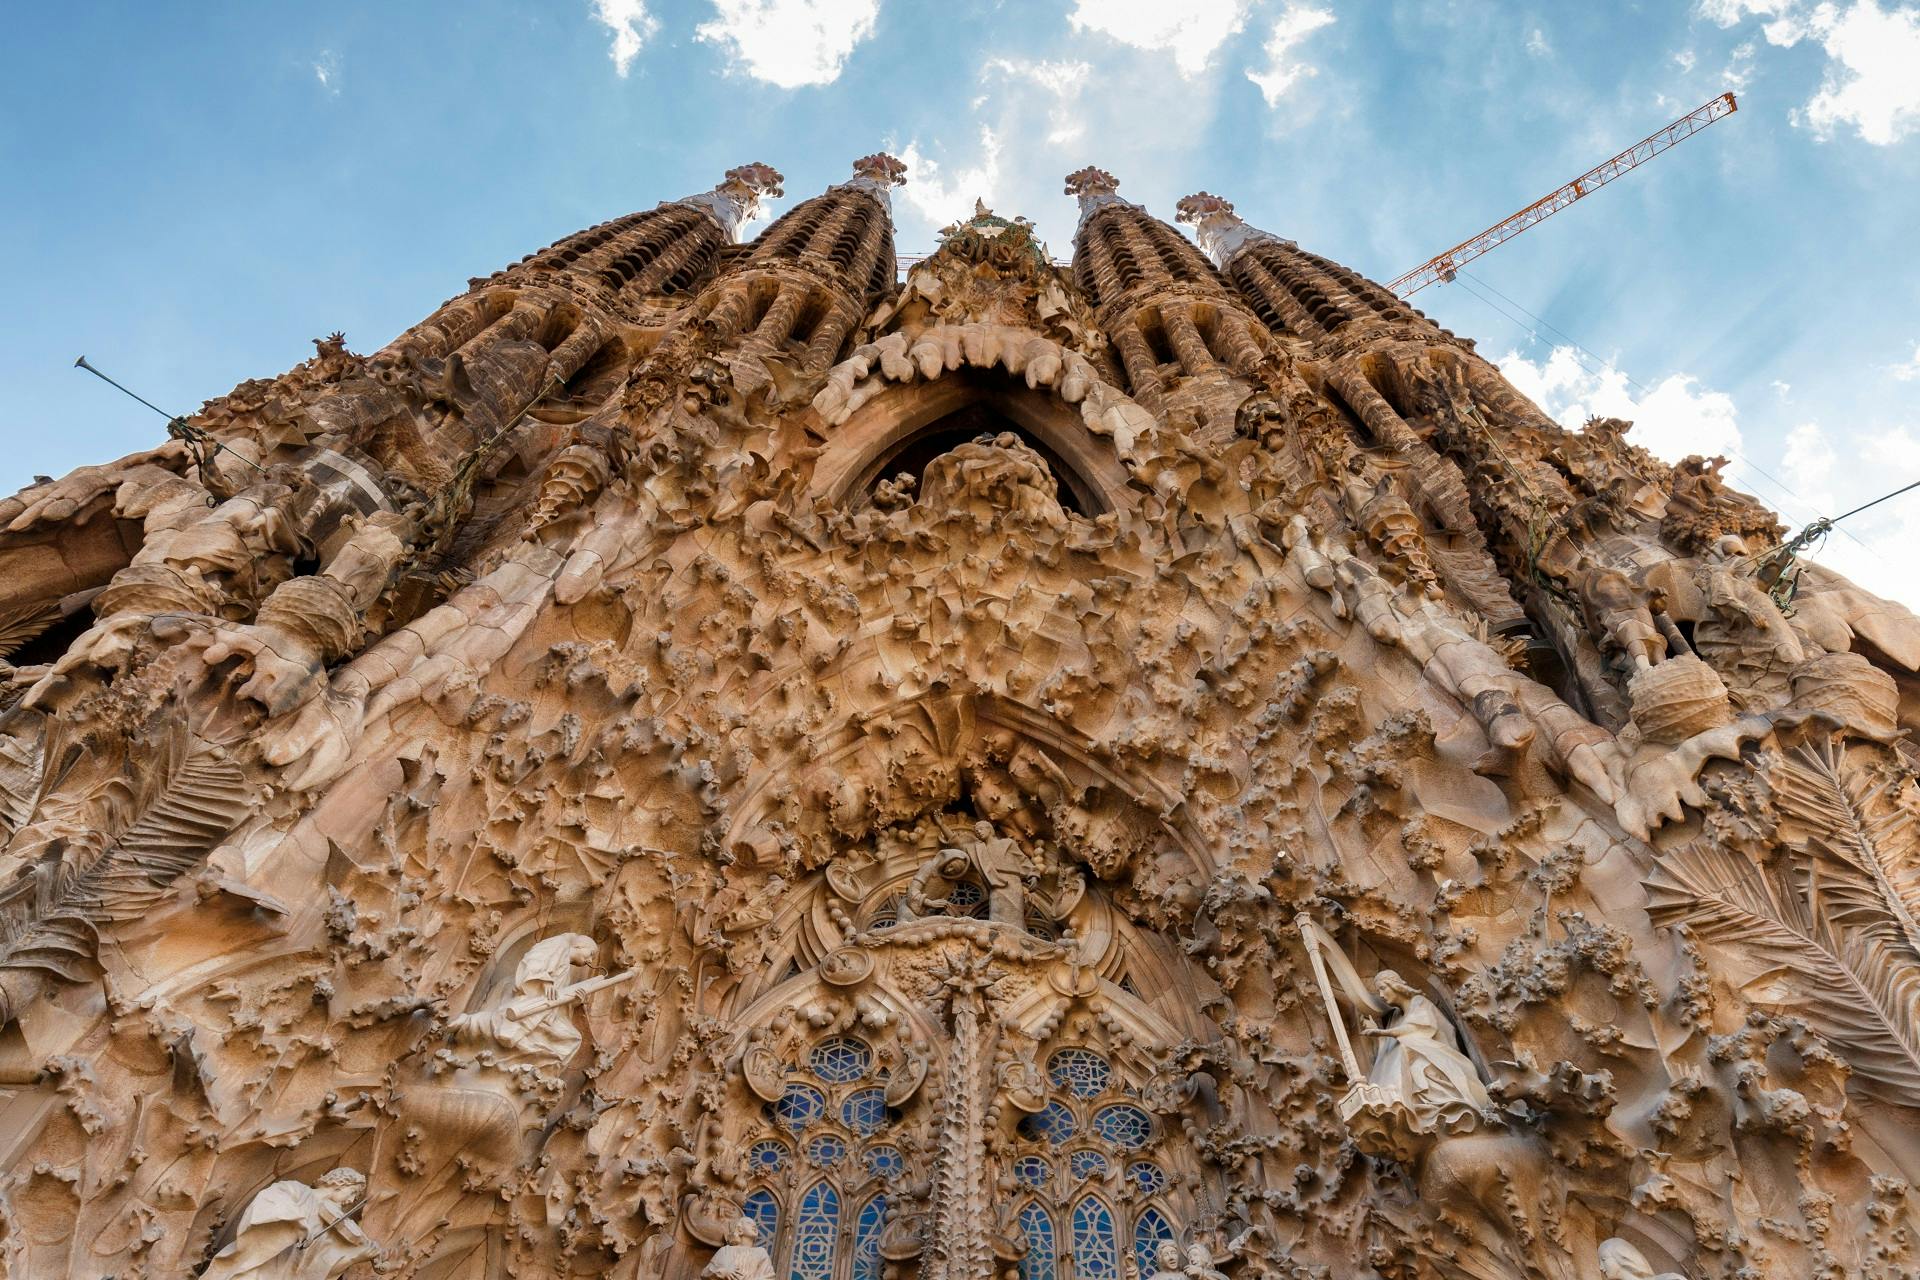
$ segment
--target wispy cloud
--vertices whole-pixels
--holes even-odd
[[[1077,0],[1068,22],[1076,30],[1094,31],[1138,49],[1171,53],[1180,72],[1191,79],[1205,71],[1216,50],[1244,27],[1250,0]]]
[[[1553,51],[1550,42],[1541,28],[1535,27],[1530,32],[1525,45],[1526,51],[1532,56],[1539,58],[1550,56]]]
[[[1288,6],[1274,23],[1264,46],[1267,65],[1264,70],[1248,70],[1245,76],[1259,88],[1269,108],[1276,107],[1295,85],[1317,74],[1316,68],[1297,59],[1294,52],[1297,46],[1314,32],[1333,23],[1336,17],[1330,10],[1297,3]]]
[[[1000,180],[1001,141],[992,128],[983,126],[980,133],[979,158],[970,164],[950,168],[925,154],[915,142],[901,148],[900,157],[907,166],[909,180],[899,194],[934,227],[948,225],[971,215],[976,196],[993,204]]]
[[[785,89],[828,85],[837,79],[853,50],[875,32],[880,0],[713,0],[717,17],[696,29],[697,38],[723,47],[733,67],[755,78]]]
[[[1045,91],[1054,100],[1048,111],[1048,143],[1063,144],[1077,140],[1085,134],[1085,116],[1079,109],[1079,100],[1092,72],[1091,63],[1076,60],[1036,61],[1000,57],[988,60],[983,70],[1017,80],[1027,81]]]
[[[329,48],[321,51],[311,65],[316,79],[324,92],[331,96],[337,97],[340,92],[340,60],[338,54]]]
[[[594,20],[613,32],[609,54],[619,76],[625,77],[635,59],[646,43],[658,30],[658,21],[648,13],[645,0],[591,0]]]
[[[1920,343],[1916,343],[1911,358],[1900,364],[1890,366],[1889,371],[1896,380],[1903,382],[1920,380]]]

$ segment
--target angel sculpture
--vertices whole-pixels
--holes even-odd
[[[458,1047],[490,1050],[496,1066],[556,1067],[571,1059],[583,1039],[571,1016],[570,1005],[585,996],[631,977],[632,971],[570,984],[572,966],[592,964],[598,948],[586,935],[566,933],[541,940],[529,949],[516,968],[513,993],[501,1007],[457,1015],[448,1021],[448,1029]]]
[[[1305,914],[1296,917],[1352,1085],[1340,1108],[1361,1146],[1372,1153],[1406,1161],[1419,1148],[1416,1139],[1436,1134],[1460,1134],[1497,1121],[1494,1105],[1471,1059],[1460,1048],[1455,1029],[1436,1003],[1417,992],[1392,969],[1376,973],[1371,992],[1331,937]],[[1360,1033],[1383,1041],[1364,1075],[1353,1051],[1327,970],[1330,964],[1340,983],[1340,994],[1356,1007],[1380,1019],[1398,1013],[1383,1025],[1365,1024]]]
[[[204,1280],[333,1280],[355,1263],[380,1252],[351,1216],[365,1200],[366,1178],[353,1169],[335,1169],[323,1175],[314,1186],[292,1179],[275,1182],[255,1195],[240,1216],[234,1238],[213,1257]]]
[[[1601,1280],[1684,1280],[1683,1276],[1673,1272],[1656,1273],[1638,1248],[1624,1239],[1614,1237],[1603,1241],[1597,1248],[1596,1259]]]

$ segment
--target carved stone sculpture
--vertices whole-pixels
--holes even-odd
[[[351,1216],[364,1204],[366,1178],[352,1169],[338,1169],[322,1176],[314,1187],[293,1179],[276,1182],[257,1193],[241,1214],[232,1240],[219,1251],[202,1274],[203,1280],[334,1280],[354,1264],[379,1252]]]
[[[1177,205],[1197,244],[1091,165],[1066,180],[1082,213],[1070,247],[982,204],[902,273],[890,213],[904,165],[881,154],[745,232],[783,185],[764,164],[731,169],[711,191],[612,216],[492,273],[368,356],[331,335],[295,370],[241,384],[188,419],[201,436],[33,486],[0,506],[0,1272],[40,1280],[192,1275],[414,1280],[1291,1280],[1580,1280],[1656,1276],[1902,1280],[1914,1271],[1920,1124],[1920,616],[1796,557],[1776,516],[1726,484],[1718,459],[1655,460],[1617,419],[1562,428],[1474,351],[1378,284],[1198,194]]]

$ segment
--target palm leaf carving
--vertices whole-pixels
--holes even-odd
[[[135,918],[160,903],[178,876],[192,869],[247,812],[252,799],[241,770],[230,759],[190,743],[184,731],[177,731],[143,767],[147,779],[131,822],[98,850],[70,844],[59,859],[40,863],[0,893],[0,968],[34,969],[71,981],[83,980],[97,946],[99,928],[108,922]]]
[[[1648,879],[1653,920],[1660,925],[1686,924],[1704,939],[1744,949],[1769,968],[1756,999],[1803,1018],[1849,1061],[1859,1077],[1908,1104],[1920,1103],[1920,967],[1908,962],[1883,930],[1846,928],[1817,874],[1762,869],[1742,854],[1703,839],[1663,859]]]
[[[56,602],[33,604],[6,610],[0,610],[0,658],[7,657],[58,622],[61,617],[60,603]]]
[[[1892,770],[1844,766],[1844,746],[1831,739],[1802,745],[1787,753],[1768,775],[1778,811],[1808,828],[1807,837],[1790,843],[1808,858],[1800,867],[1804,891],[1811,897],[1817,877],[1819,895],[1836,925],[1865,931],[1906,953],[1906,959],[1920,963],[1920,860],[1916,848],[1913,814],[1898,794],[1904,778]]]
[[[38,803],[45,770],[44,729],[31,738],[0,736],[0,845],[31,818]]]

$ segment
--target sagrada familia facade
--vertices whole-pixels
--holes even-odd
[[[1920,1275],[1920,790],[1920,619],[1790,554],[1774,514],[1721,482],[1719,459],[1655,460],[1614,419],[1563,430],[1460,339],[1366,279],[1195,194],[1165,222],[1084,168],[1070,269],[1056,269],[1026,223],[979,210],[899,283],[888,202],[903,166],[880,154],[741,242],[781,175],[751,164],[707,192],[588,228],[483,279],[371,356],[328,337],[306,364],[209,402],[156,449],[29,487],[0,510],[0,1269],[19,1280],[452,1280],[558,1276],[612,1280],[1746,1280]]]

